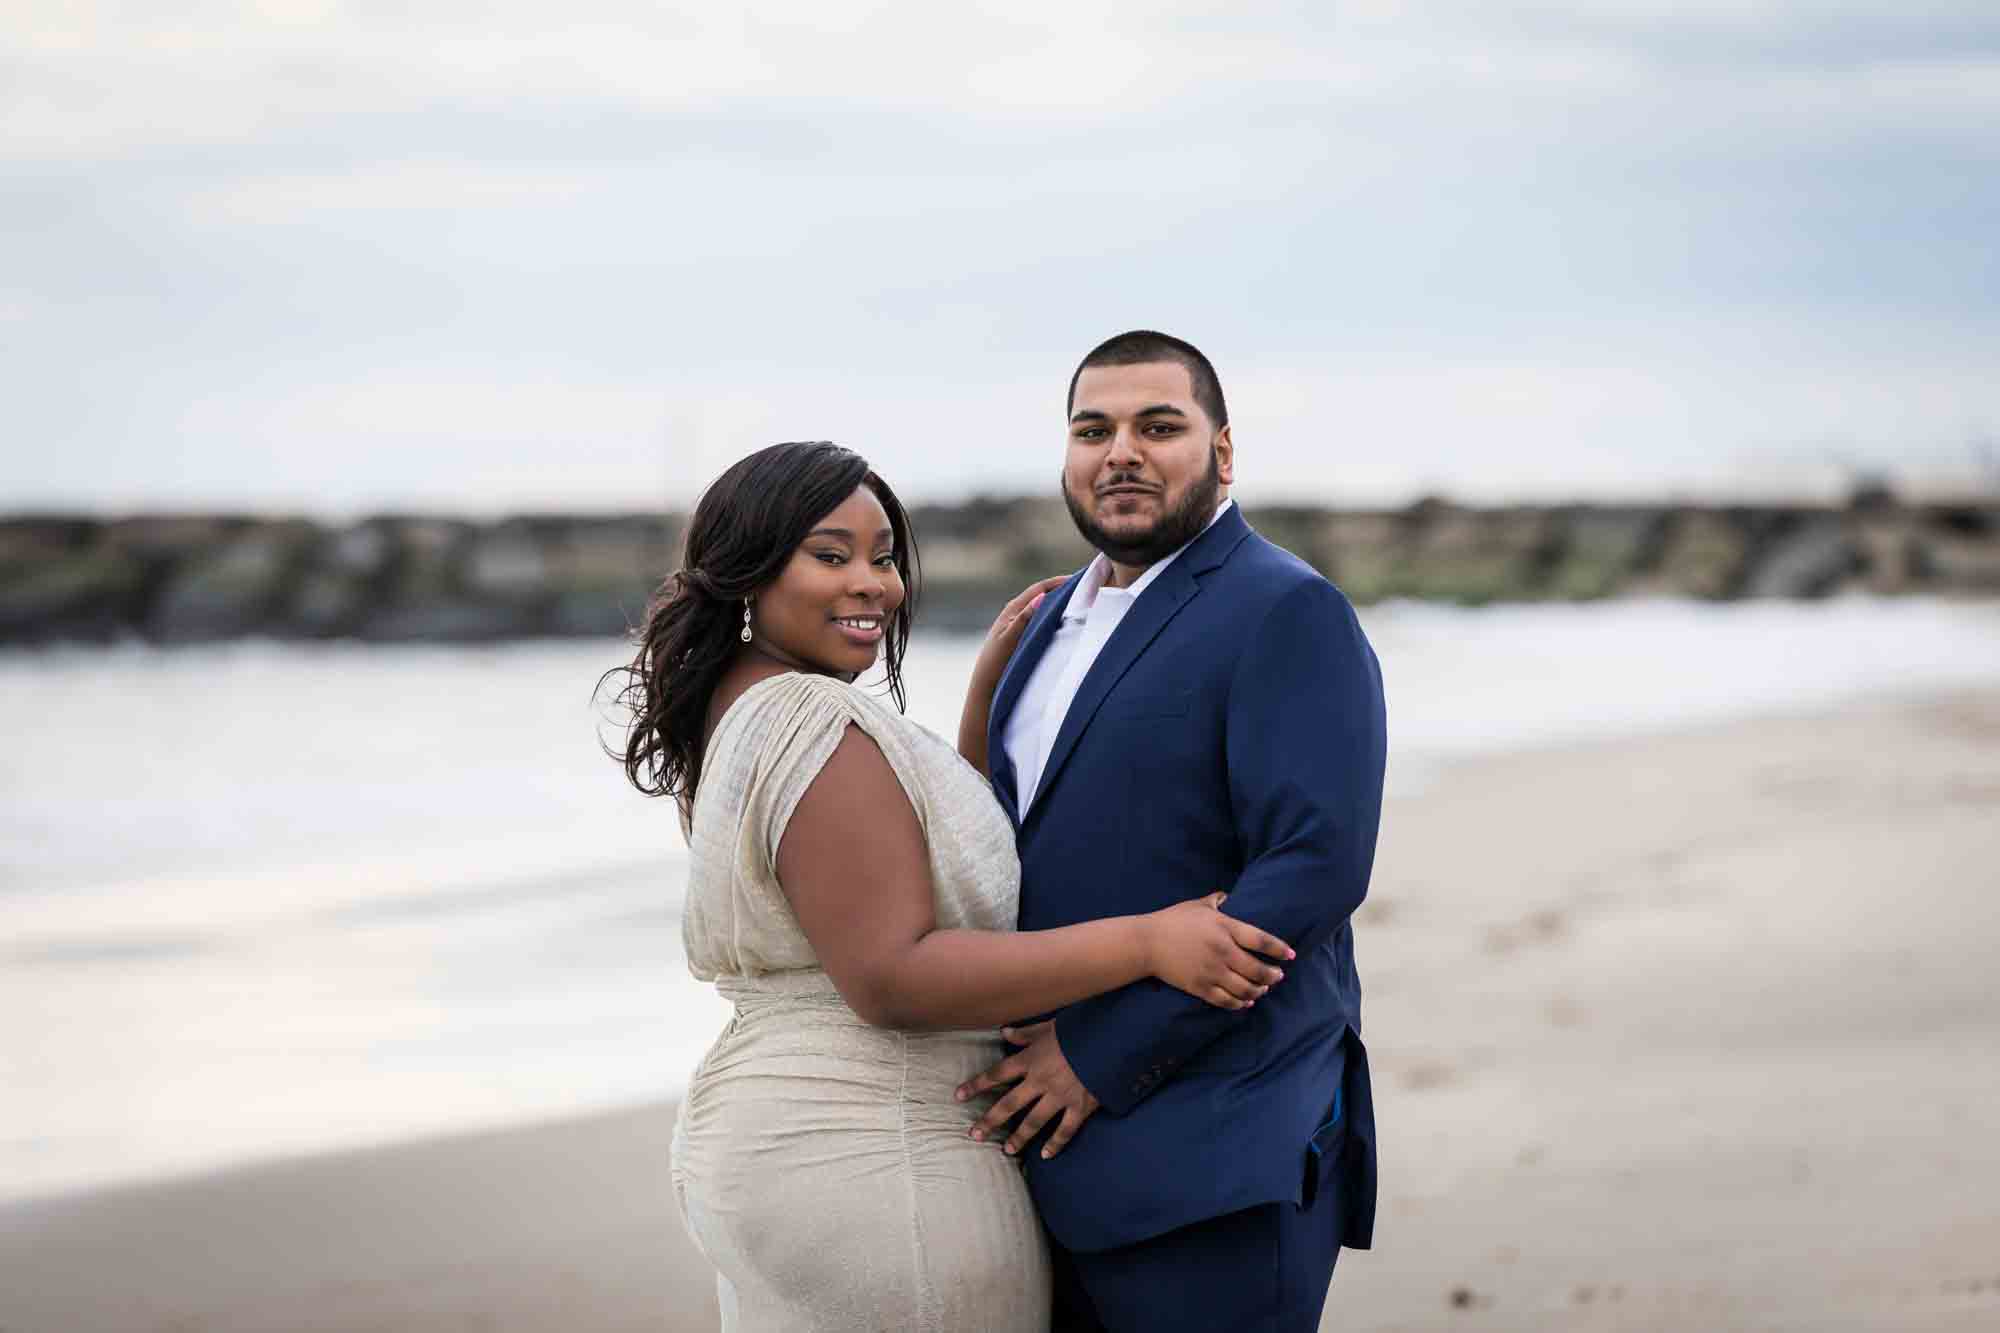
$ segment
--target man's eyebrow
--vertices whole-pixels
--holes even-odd
[[[1155,403],[1147,406],[1134,413],[1135,417],[1143,418],[1147,417],[1170,416],[1188,420],[1188,414],[1176,406],[1166,403]],[[1069,419],[1072,424],[1084,421],[1107,422],[1111,420],[1109,415],[1099,410],[1086,408],[1075,411]]]

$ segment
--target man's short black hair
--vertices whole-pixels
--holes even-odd
[[[1066,417],[1073,411],[1076,385],[1084,369],[1096,366],[1118,366],[1164,362],[1179,363],[1188,371],[1195,400],[1218,430],[1229,424],[1223,390],[1212,364],[1201,351],[1186,341],[1153,330],[1134,330],[1119,334],[1102,342],[1082,359],[1071,378],[1065,412]]]

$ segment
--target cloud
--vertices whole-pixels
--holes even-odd
[[[2000,194],[2000,20],[1987,4],[1729,3],[1221,3],[975,5],[781,3],[701,14],[622,2],[569,11],[445,0],[405,13],[311,0],[131,10],[82,0],[13,5],[0,49],[0,169],[12,235],[0,262],[0,396],[11,405],[0,486],[29,502],[355,504],[617,504],[635,488],[687,493],[719,463],[772,438],[832,436],[865,448],[922,495],[1044,485],[1050,391],[1085,346],[1120,327],[1163,324],[1208,346],[1285,488],[1391,494],[1662,487],[1749,476],[1832,440],[1889,462],[2000,416],[1980,369],[2000,350],[2000,259],[1990,242]]]
[[[572,202],[599,183],[591,173],[520,164],[390,161],[340,169],[266,174],[229,180],[190,193],[186,204],[200,222],[260,226],[338,215],[423,212],[502,208],[510,209]]]
[[[1102,3],[952,6],[795,1],[698,13],[627,2],[567,11],[556,21],[542,5],[435,3],[410,11],[371,11],[331,4],[214,4],[138,10],[86,0],[35,0],[11,7],[0,124],[13,157],[135,152],[198,144],[244,145],[339,132],[352,118],[517,106],[647,115],[822,104],[937,116],[970,124],[1152,124],[1183,106],[1224,107],[1253,88],[1259,97],[1409,108],[1418,93],[1459,104],[1504,94],[1543,104],[1609,96],[1641,96],[1676,82],[1707,80],[1726,105],[1767,76],[1805,72],[1823,83],[1908,77],[1908,67],[1957,66],[1972,77],[1924,81],[1930,96],[1990,106],[1990,73],[2000,52],[2000,21],[1985,4],[1933,3],[1894,10],[1860,4],[1378,4],[1300,12],[1295,5],[1154,4],[1136,21],[1128,8]]]
[[[1229,386],[1245,496],[1268,499],[1303,494],[1325,500],[1397,503],[1426,491],[1490,501],[1675,495],[1840,498],[1857,473],[1876,469],[1921,482],[1965,470],[1965,444],[1993,403],[1984,359],[1953,364],[1870,356],[1853,365],[1762,357],[1693,356],[1683,347],[1679,359],[1531,358],[1514,361],[1318,372],[1261,368]]]

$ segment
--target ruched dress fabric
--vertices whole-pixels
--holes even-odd
[[[909,1033],[869,1026],[850,1010],[818,963],[775,877],[775,856],[788,819],[852,723],[876,741],[910,799],[926,838],[939,927],[1014,930],[1020,873],[1011,826],[982,778],[946,743],[856,687],[829,677],[787,673],[755,684],[728,709],[708,745],[693,820],[683,941],[691,971],[732,999],[736,1013],[696,1069],[674,1135],[672,1175],[689,1233],[717,1270],[723,1328],[733,1333],[852,1330],[1043,1332],[1050,1320],[1050,1269],[1045,1243],[1019,1168],[992,1144],[973,1143],[966,1133],[988,1101],[954,1103],[955,1086],[1004,1054],[995,1031]]]

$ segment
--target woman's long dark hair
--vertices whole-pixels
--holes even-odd
[[[888,686],[899,710],[906,704],[901,667],[917,600],[918,559],[908,515],[890,488],[860,455],[826,441],[779,443],[747,456],[722,473],[699,497],[686,536],[682,567],[658,589],[636,634],[638,650],[633,662],[605,674],[626,676],[614,699],[630,713],[622,761],[630,781],[645,795],[676,797],[685,826],[691,825],[709,706],[719,681],[740,649],[744,602],[778,577],[816,524],[863,485],[874,494],[887,514],[894,536],[894,562],[907,591],[903,602],[887,619],[883,641]]]

